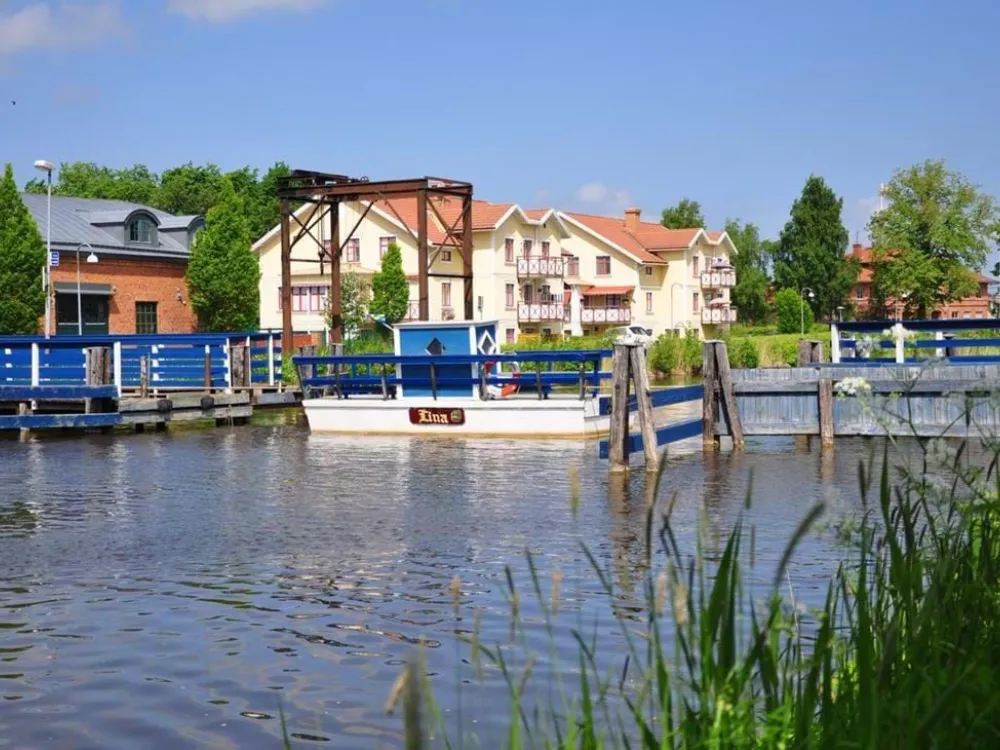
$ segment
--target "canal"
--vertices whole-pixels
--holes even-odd
[[[562,572],[560,622],[553,651],[568,665],[577,659],[570,626],[594,628],[610,650],[623,647],[606,598],[580,549],[583,542],[613,575],[620,603],[641,598],[634,575],[642,554],[645,476],[637,470],[624,488],[612,489],[594,443],[313,437],[301,424],[276,422],[244,429],[0,442],[0,746],[88,748],[177,747],[280,747],[279,706],[283,708],[295,746],[398,747],[402,720],[382,709],[404,662],[423,638],[430,681],[446,716],[480,735],[481,747],[496,747],[507,726],[507,685],[492,672],[480,686],[456,633],[473,629],[472,611],[481,610],[481,640],[487,645],[507,642],[511,622],[504,565],[510,565],[520,589],[529,647],[544,656],[550,650],[528,590],[524,550],[535,554],[546,591],[554,570]],[[701,454],[700,443],[673,449],[660,497],[676,493],[674,521],[682,543],[692,548],[699,521],[724,536],[743,508],[752,471],[755,489],[751,511],[761,580],[767,579],[801,517],[819,499],[829,503],[828,522],[858,509],[857,463],[880,449],[877,441],[845,440],[831,457],[792,440],[753,440],[743,454]],[[790,569],[790,585],[799,601],[818,604],[838,555],[835,531],[829,528],[805,539]],[[450,589],[455,575],[462,581],[458,618]],[[554,679],[552,662],[535,670],[543,685]]]

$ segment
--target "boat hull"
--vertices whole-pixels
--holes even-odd
[[[307,399],[302,402],[311,432],[318,433],[396,434],[448,435],[537,438],[541,437],[596,438],[606,433],[608,428],[608,417],[599,415],[597,402],[592,399],[521,399],[484,401],[477,399],[422,399],[388,400],[365,398],[338,399],[326,397],[317,399]]]

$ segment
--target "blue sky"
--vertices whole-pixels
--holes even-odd
[[[999,97],[1000,61],[994,50],[1000,3],[978,0],[844,0],[833,2],[714,0],[681,3],[650,0],[124,0],[0,0],[0,161],[13,161],[20,183],[32,176],[33,159],[86,160],[119,167],[143,162],[156,171],[181,163],[213,161],[225,169],[284,160],[296,167],[386,178],[437,175],[470,180],[479,198],[617,214],[628,204],[638,205],[649,219],[685,195],[701,202],[711,227],[735,216],[756,222],[767,236],[776,235],[809,173],[821,174],[845,200],[845,223],[852,233],[863,228],[881,183],[897,168],[939,157],[994,194],[1000,194]]]

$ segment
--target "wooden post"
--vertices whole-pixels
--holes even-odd
[[[732,377],[728,357],[727,346],[724,341],[713,342],[716,362],[716,370],[722,396],[722,401],[725,408],[726,418],[731,436],[735,447],[742,447],[744,443],[744,438],[741,421],[736,402]]]
[[[648,374],[644,348],[640,346],[633,346],[630,353],[631,361],[632,378],[635,388],[640,430],[643,442],[645,464],[647,472],[656,472],[658,464],[658,445],[649,390]]]
[[[30,403],[26,402],[22,402],[18,404],[18,416],[27,416],[31,411]],[[31,431],[29,428],[21,428],[19,431],[19,437],[20,441],[24,442],[30,439]]]
[[[804,367],[811,363],[812,357],[811,342],[801,338],[798,342],[797,363],[797,367]]]
[[[230,356],[231,388],[235,390],[243,389],[249,386],[247,353],[248,355],[248,348],[244,345],[238,344],[230,347]]]
[[[315,365],[303,365],[298,371],[302,380],[312,379],[315,375]],[[316,350],[315,346],[309,345],[305,346],[296,347],[294,351],[299,356],[315,356]],[[304,395],[306,392],[306,387],[300,380],[300,387]]]
[[[212,359],[211,348],[210,344],[205,346],[204,363],[204,388],[206,393],[210,393],[213,387],[212,374]]]
[[[618,473],[627,471],[629,462],[628,439],[628,408],[630,373],[630,358],[629,347],[615,344],[613,353],[611,411],[609,430],[609,472]]]
[[[92,386],[108,385],[111,381],[111,358],[110,349],[103,347],[92,347],[86,349],[86,385]],[[87,398],[84,401],[84,409],[87,414],[103,411],[103,400]]]
[[[149,382],[150,376],[149,365],[150,363],[148,355],[141,355],[139,363],[140,370],[139,381],[139,394],[140,398],[147,398],[149,395]]]
[[[702,365],[704,390],[703,401],[703,443],[705,448],[718,448],[718,439],[715,433],[718,411],[716,388],[717,381],[715,349],[714,342],[706,341],[703,345],[703,367]]]
[[[822,341],[813,341],[812,343],[811,350],[812,362],[816,364],[820,364],[824,362],[823,345]]]
[[[820,378],[818,388],[818,407],[820,435],[822,446],[827,447],[833,446],[834,442],[833,397],[833,384],[831,378]]]

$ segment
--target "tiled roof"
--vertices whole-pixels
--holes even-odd
[[[618,295],[625,295],[634,291],[634,286],[592,286],[583,291],[583,296]]]
[[[155,217],[163,228],[176,217],[156,209],[124,201],[52,196],[51,211],[52,218],[51,237],[53,247],[59,250],[74,249],[81,243],[87,243],[96,251],[110,251],[123,254],[185,258],[191,254],[188,246],[165,232],[157,232],[158,242],[156,246],[138,248],[124,243],[108,231],[108,224],[121,223],[132,213],[139,210],[147,212]],[[36,223],[44,239],[46,234],[47,218],[47,195],[23,193],[21,197]],[[94,226],[93,221],[100,221],[103,226]]]
[[[441,219],[451,227],[457,223],[462,209],[462,201],[458,199],[431,197],[436,212],[428,207],[428,240],[437,245],[445,240],[446,227],[442,224]],[[493,230],[501,219],[514,205],[513,203],[496,204],[478,200],[472,200],[472,231],[486,231]],[[380,201],[375,204],[382,211],[395,219],[397,214],[414,233],[418,231],[417,197],[406,197]]]
[[[650,252],[645,243],[647,240],[657,243],[654,239],[655,225],[644,223],[640,224],[640,231],[634,234],[626,228],[624,219],[571,212],[565,212],[566,216],[608,240],[632,255],[641,262],[653,265],[664,265],[666,261]],[[672,231],[659,227],[666,232]]]

